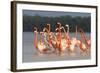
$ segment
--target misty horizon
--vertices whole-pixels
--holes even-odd
[[[75,16],[88,17],[92,15],[89,13],[84,13],[80,12],[82,13],[78,12],[68,12],[54,11],[47,11],[33,10],[23,10],[23,16],[26,16],[24,15],[29,16],[34,16],[38,15],[38,16],[51,17],[57,17],[64,16],[68,16],[77,17]]]

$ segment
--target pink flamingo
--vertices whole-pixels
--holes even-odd
[[[50,24],[47,24],[49,27],[48,29],[46,28],[43,29],[44,35],[45,36],[44,41],[45,43],[52,52],[54,52],[54,48],[55,49],[53,44],[52,41],[53,43],[52,39],[53,35],[51,34],[54,34],[50,31]],[[45,33],[45,31],[46,31],[46,32]]]
[[[66,49],[67,45],[65,44],[67,43],[66,38],[66,32],[63,26],[61,26],[61,23],[58,23],[59,27],[55,29],[58,30],[57,35],[57,47],[59,51],[60,55],[64,55],[64,53]],[[64,33],[65,34],[61,34],[61,29],[63,29]]]
[[[46,46],[42,40],[42,32],[40,32],[40,39],[38,41],[38,32],[36,27],[34,27],[35,31],[34,32],[34,45],[40,54],[48,52],[47,51],[47,50]]]
[[[45,40],[44,40],[46,45],[47,44],[50,46],[48,47],[52,47],[52,42],[50,38],[51,31],[50,33],[49,29],[45,28],[44,27],[43,32],[44,32]],[[45,33],[45,31],[46,31],[46,32]]]
[[[81,33],[81,37],[85,39],[84,40],[88,48],[92,47],[91,46],[91,42],[90,38],[88,38],[82,29],[80,29]]]
[[[66,35],[67,33],[63,26],[60,28],[63,29],[64,33],[63,35],[62,33],[61,43],[60,44],[61,48],[60,46],[61,50],[61,52],[64,56],[64,51],[65,53],[67,46],[68,48],[67,39],[66,41],[67,37]]]
[[[77,37],[76,39],[77,33],[77,25],[76,28],[76,33],[75,37],[70,38],[69,33],[69,26],[67,25],[65,26],[68,28],[67,37],[67,41],[68,47],[66,48],[69,48],[69,52],[71,55],[75,55],[75,47],[77,43]]]
[[[91,43],[90,38],[88,41],[85,34],[82,29],[80,29],[81,33],[80,31],[81,37],[81,39],[77,41],[77,43],[80,49],[81,53],[81,54],[86,55],[88,53]],[[84,43],[83,41],[84,39]]]
[[[53,48],[54,48],[55,51],[53,52],[57,53],[58,50],[60,52],[60,43],[60,39],[56,39],[59,38],[60,38],[61,34],[61,30],[60,32],[61,28],[61,24],[59,22],[57,23],[59,26],[56,30],[60,31],[57,33],[57,37],[55,36],[53,32],[51,32],[51,28],[50,24],[46,24],[50,27],[47,29],[46,29],[48,34],[47,37],[48,35],[48,39],[49,45]],[[59,48],[59,49],[58,49],[58,48]]]

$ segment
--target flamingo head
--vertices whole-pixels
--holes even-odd
[[[57,28],[54,30],[57,31],[59,29]]]
[[[61,27],[60,25],[60,30],[64,28],[63,26]],[[59,28],[56,28],[55,31],[59,30]]]
[[[50,26],[49,22],[47,25]]]
[[[61,27],[61,23],[59,22],[57,22],[58,27],[60,28]]]
[[[49,30],[50,28],[50,24],[48,22],[47,27]]]
[[[37,30],[36,26],[35,28],[34,26],[34,32],[38,31]]]
[[[43,31],[44,33],[46,29],[44,27]]]
[[[59,23],[58,21],[57,24],[61,25],[60,21]]]
[[[69,25],[67,24],[64,26],[69,27]]]

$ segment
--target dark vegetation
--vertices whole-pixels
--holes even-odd
[[[63,25],[61,26],[65,26],[67,23],[70,27],[70,32],[75,32],[75,27],[78,26],[76,27],[81,28],[86,32],[90,32],[91,30],[91,17],[90,16],[84,17],[78,16],[74,17],[66,15],[66,16],[53,17],[41,16],[37,15],[33,16],[24,15],[23,18],[23,31],[26,32],[32,32],[33,31],[33,27],[37,27],[38,29],[38,31],[42,31],[44,27],[45,27],[47,23],[50,23],[51,25],[51,31],[55,32],[56,24],[58,22],[59,22]]]

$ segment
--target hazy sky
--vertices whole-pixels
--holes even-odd
[[[45,16],[52,17],[50,16],[56,17],[68,15],[75,17],[76,16],[83,16],[81,17],[87,16],[85,17],[92,15],[89,13],[84,13],[80,12],[82,13],[78,12],[62,12],[58,11],[60,12],[56,11],[58,12],[54,11],[46,11],[32,10],[23,10],[23,15],[35,16],[36,15]]]

